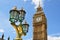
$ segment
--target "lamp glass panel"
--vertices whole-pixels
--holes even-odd
[[[28,33],[28,23],[26,26],[26,30]]]
[[[10,20],[9,18],[10,22],[14,22],[14,15],[13,14],[15,13],[11,12],[10,15]]]
[[[19,21],[22,22],[22,18],[23,17],[19,16]]]
[[[10,21],[12,22],[16,22],[18,19],[18,15],[20,14],[16,11],[12,11],[10,14]]]
[[[24,12],[20,13],[22,14],[22,17],[24,17]]]
[[[19,20],[22,21],[24,20],[24,14],[23,16],[22,11],[19,15]]]
[[[14,18],[18,20],[18,17],[19,13],[15,11],[14,16]]]
[[[11,22],[15,22],[15,19],[10,19]]]
[[[11,12],[10,14],[10,18],[14,18],[14,12]]]
[[[23,30],[26,34],[27,30],[27,29],[25,25],[23,25]]]

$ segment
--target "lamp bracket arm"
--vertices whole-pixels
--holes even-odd
[[[15,23],[11,23],[12,26],[16,29],[17,29],[17,25]]]

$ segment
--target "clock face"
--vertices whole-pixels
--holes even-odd
[[[36,20],[36,22],[39,22],[43,19],[41,17],[37,17]]]

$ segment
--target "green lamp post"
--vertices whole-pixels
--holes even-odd
[[[24,21],[26,12],[25,11],[23,8],[21,10],[17,10],[17,7],[15,7],[11,10],[10,10],[9,14],[10,12],[10,16],[9,21],[10,21],[12,26],[13,26],[16,31],[16,38],[13,40],[22,40],[21,36],[23,35],[27,35],[25,34],[27,33],[29,28],[29,24],[27,24],[26,20],[24,24],[21,23]],[[19,22],[21,24],[16,25],[16,22]]]

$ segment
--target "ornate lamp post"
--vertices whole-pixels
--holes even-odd
[[[28,33],[29,24],[27,24],[26,20],[24,24],[21,23],[24,21],[26,12],[25,11],[24,9],[23,11],[23,7],[21,10],[17,10],[17,7],[15,7],[11,10],[10,11],[10,17],[9,21],[10,21],[12,26],[13,26],[16,31],[16,38],[13,40],[22,40],[21,36],[24,35],[26,35],[27,31]],[[16,22],[19,22],[21,24],[16,25]]]

